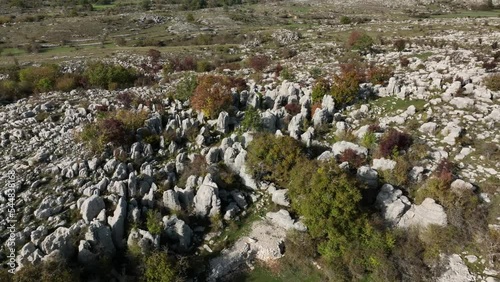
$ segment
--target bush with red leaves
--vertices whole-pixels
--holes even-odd
[[[375,85],[378,84],[384,85],[384,84],[388,83],[389,79],[393,76],[393,72],[392,68],[385,66],[371,66],[367,71],[367,80],[370,82]]]
[[[109,119],[104,119],[99,122],[98,127],[100,130],[105,141],[110,142],[117,145],[123,145],[127,144],[130,139],[131,135],[127,132],[126,128],[123,122],[117,119],[113,118],[107,118]]]
[[[353,31],[350,35],[346,43],[347,48],[351,50],[358,50],[364,52],[371,50],[374,40],[369,35],[362,31]]]
[[[398,39],[393,42],[393,45],[397,51],[403,51],[405,49],[406,45],[406,40],[402,39]]]
[[[314,115],[316,111],[317,110],[322,108],[322,106],[320,102],[317,102],[311,105],[311,115]]]
[[[129,92],[122,92],[117,95],[117,101],[121,103],[125,108],[130,108],[131,105],[133,101],[137,99],[137,97]]]
[[[301,106],[298,104],[294,103],[290,103],[285,106],[285,110],[291,115],[294,116],[299,113],[301,112]]]
[[[377,124],[371,124],[370,126],[369,124],[368,131],[368,132],[372,133],[381,132],[382,132],[382,131],[381,127]]]
[[[198,84],[194,91],[194,94],[190,100],[192,106],[195,110],[203,112],[205,116],[212,118],[216,118],[220,112],[227,110],[232,105],[233,99],[231,92],[232,83],[230,78],[225,76],[205,75],[198,78]]]
[[[379,146],[379,152],[382,157],[391,157],[396,152],[403,150],[407,150],[411,146],[412,142],[412,138],[409,134],[390,128],[382,137]]]
[[[358,168],[363,165],[366,161],[366,157],[363,155],[358,155],[357,152],[351,149],[347,149],[339,156],[339,160],[342,164],[342,162],[348,162],[350,167],[353,168]]]
[[[236,88],[238,92],[240,92],[247,89],[248,87],[245,79],[240,77],[235,78],[233,77],[230,78],[231,82],[231,88]]]
[[[169,64],[167,68],[165,69],[168,69],[173,72],[174,71],[192,71],[196,70],[197,64],[197,60],[190,56],[185,56],[187,57],[173,57],[168,59]]]
[[[270,59],[268,56],[262,55],[255,55],[257,56],[253,56],[248,59],[248,66],[252,68],[256,71],[263,71],[270,63]]]
[[[434,175],[440,180],[447,186],[450,185],[453,179],[453,174],[455,170],[455,166],[453,163],[446,159],[442,159],[439,163],[435,171],[434,170]]]

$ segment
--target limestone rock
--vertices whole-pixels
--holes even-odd
[[[413,226],[427,227],[432,224],[443,226],[447,226],[447,217],[443,207],[430,198],[426,198],[420,205],[412,205],[410,209],[402,216],[397,227],[406,228]]]
[[[85,200],[82,205],[81,208],[81,213],[83,218],[86,222],[90,222],[93,219],[105,208],[105,204],[102,198],[96,195],[93,195]]]

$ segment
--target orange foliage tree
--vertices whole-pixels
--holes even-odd
[[[198,84],[190,101],[192,106],[195,110],[203,112],[207,116],[211,118],[217,117],[220,112],[228,109],[232,104],[233,99],[231,93],[231,89],[232,83],[231,79],[225,76],[209,75],[198,77]]]

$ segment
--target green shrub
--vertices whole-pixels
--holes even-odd
[[[23,69],[19,71],[19,78],[20,82],[25,83],[32,86],[35,91],[40,92],[44,92],[52,90],[54,88],[55,82],[59,74],[59,67],[56,65],[46,65],[48,66],[34,67],[30,67]]]
[[[66,74],[62,76],[57,78],[55,82],[55,89],[59,91],[68,92],[72,90],[78,88],[79,84],[77,76],[69,74]]]
[[[147,282],[172,282],[176,280],[176,272],[175,268],[169,259],[167,253],[163,252],[154,252],[145,258],[145,263],[144,267],[145,267],[144,277]]]
[[[376,273],[382,271],[387,265],[387,254],[393,246],[393,239],[390,234],[379,231],[366,219],[360,208],[361,192],[358,188],[358,183],[346,173],[341,170],[334,162],[324,162],[303,160],[300,164],[294,167],[290,173],[291,177],[288,187],[292,206],[297,213],[302,216],[311,236],[318,241],[317,250],[328,263],[339,264],[348,272],[352,280],[359,280],[368,273]]]
[[[340,19],[340,23],[343,24],[350,24],[352,21],[350,17],[346,16],[342,16]]]
[[[197,62],[196,69],[197,72],[208,72],[214,69],[214,67],[212,63],[206,60],[202,60]]]
[[[295,78],[295,76],[291,70],[287,67],[284,67],[280,73],[280,77],[284,80],[293,81]]]
[[[325,79],[320,79],[315,82],[315,83],[312,89],[312,100],[314,103],[319,102],[321,102],[324,96],[330,92],[330,83]]]
[[[163,224],[161,216],[161,214],[150,209],[147,213],[146,221],[146,225],[149,232],[154,235],[160,235],[163,229]]]
[[[57,260],[51,260],[46,262],[42,262],[35,265],[29,263],[23,267],[20,271],[16,272],[14,276],[12,276],[12,281],[17,282],[30,282],[34,281],[47,282],[59,282],[76,281],[80,281],[78,273],[72,270],[67,266],[65,262]]]
[[[313,67],[309,72],[312,78],[317,79],[321,76],[323,72],[322,72],[321,68],[317,67]]]
[[[364,52],[370,51],[374,43],[374,40],[369,35],[364,32],[360,31],[353,31],[350,35],[347,42],[346,43],[347,48],[350,50],[356,50]]]
[[[249,107],[245,112],[245,115],[243,120],[242,120],[240,125],[240,129],[242,132],[246,132],[251,130],[256,131],[260,131],[262,128],[262,123],[260,113],[258,110],[250,106]]]
[[[186,21],[189,22],[194,22],[195,20],[193,13],[189,13],[187,14],[186,15]]]
[[[190,99],[198,85],[198,81],[196,76],[194,75],[187,75],[179,82],[174,93],[173,98],[182,101],[186,101]]]
[[[374,132],[368,131],[370,132],[366,132],[366,133],[363,137],[361,141],[361,145],[367,148],[372,148],[376,142],[377,140],[376,136]]]
[[[89,64],[84,72],[84,76],[88,82],[91,86],[103,88],[111,90],[117,88],[122,88],[132,86],[134,81],[137,77],[136,72],[132,69],[128,69],[123,67],[119,65],[115,65],[107,64],[100,62]]]
[[[259,134],[254,137],[253,141],[249,144],[247,156],[246,160],[248,172],[259,179],[264,179],[276,181],[279,184],[285,186],[288,182],[290,178],[290,171],[297,163],[301,162],[301,158],[303,157],[303,149],[301,143],[289,136],[277,137],[271,134]]]
[[[395,186],[402,186],[408,183],[408,174],[411,169],[411,165],[409,161],[404,157],[403,156],[399,156],[394,159],[396,161],[396,165],[394,169],[392,171],[390,170],[382,171],[382,175],[384,179],[384,182],[391,184]]]

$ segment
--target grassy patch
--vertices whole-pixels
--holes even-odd
[[[375,100],[371,103],[372,106],[379,107],[386,110],[383,112],[390,113],[396,112],[399,110],[406,110],[409,106],[414,105],[417,111],[423,110],[424,106],[427,102],[424,100],[419,99],[413,100],[404,100],[393,96],[387,97],[382,97]]]
[[[431,17],[433,18],[464,18],[468,17],[472,18],[491,17],[499,17],[500,15],[500,9],[494,9],[496,10],[486,11],[468,11],[466,10],[455,13],[439,15],[435,15]]]
[[[417,54],[413,57],[415,57],[423,61],[427,60],[430,56],[435,55],[431,52],[424,52],[422,53]]]
[[[268,282],[318,282],[323,281],[321,277],[317,271],[312,274],[307,274],[299,268],[288,267],[277,270],[272,269],[264,265],[257,264],[254,270],[241,275],[240,279],[234,281],[257,282],[265,281]]]
[[[0,55],[5,56],[9,56],[25,54],[26,52],[25,50],[18,48],[4,48],[0,53]]]
[[[94,10],[98,11],[107,9],[115,7],[115,4],[103,5],[94,4],[92,5]]]

